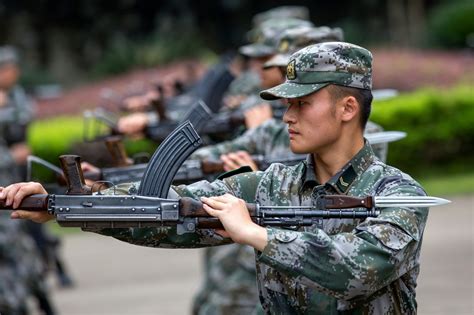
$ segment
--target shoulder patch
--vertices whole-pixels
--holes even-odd
[[[357,174],[351,164],[351,166],[344,171],[340,176],[336,184],[336,185],[340,191],[344,193],[347,191],[349,187],[357,176]]]

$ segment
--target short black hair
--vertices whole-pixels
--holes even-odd
[[[370,115],[373,96],[371,90],[357,88],[353,87],[348,87],[334,84],[328,85],[328,91],[333,101],[336,101],[348,96],[352,96],[356,99],[360,106],[361,112],[360,118],[360,122],[362,129],[365,129],[368,119]]]

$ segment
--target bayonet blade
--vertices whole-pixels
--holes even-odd
[[[364,134],[364,136],[368,141],[370,144],[374,144],[387,143],[397,141],[406,137],[407,133],[399,131],[385,131],[383,132],[379,132],[367,134]]]
[[[375,208],[396,207],[430,207],[444,205],[450,203],[451,201],[443,198],[428,196],[374,196]]]

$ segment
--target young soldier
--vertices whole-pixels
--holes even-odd
[[[264,311],[269,314],[342,314],[416,314],[415,291],[422,237],[428,213],[428,208],[395,207],[382,209],[378,218],[320,220],[313,225],[295,230],[259,226],[251,220],[244,202],[256,202],[266,206],[273,205],[312,206],[321,194],[346,194],[352,196],[425,195],[423,189],[409,176],[377,159],[363,136],[363,130],[370,112],[372,79],[371,74],[371,53],[365,49],[348,43],[328,42],[307,47],[292,55],[288,64],[286,83],[260,93],[265,99],[284,98],[288,99],[288,110],[284,117],[290,136],[290,147],[294,153],[308,153],[307,161],[291,167],[275,163],[264,172],[245,173],[210,183],[202,181],[192,185],[174,187],[169,196],[186,196],[202,199],[209,214],[220,219],[226,230],[199,230],[195,234],[178,236],[175,228],[163,229],[103,229],[95,231],[130,243],[158,247],[197,247],[228,243],[228,236],[235,242],[252,246],[256,251],[257,276],[260,298]],[[26,194],[45,192],[38,183],[15,184],[4,189],[0,196],[15,207]],[[12,214],[12,218],[27,218],[44,221],[52,218],[45,212],[37,213],[17,211]]]

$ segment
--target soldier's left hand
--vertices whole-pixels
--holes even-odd
[[[129,135],[136,135],[140,134],[144,130],[148,123],[148,116],[144,113],[136,113],[120,118],[118,122],[118,128],[120,132]]]
[[[48,194],[44,188],[41,184],[34,182],[27,182],[25,183],[18,183],[10,185],[6,187],[0,187],[0,200],[5,200],[5,205],[8,206],[12,205],[12,209],[17,209],[20,205],[22,200],[26,197],[30,195],[37,194]],[[38,223],[44,223],[55,218],[51,215],[46,211],[30,211],[16,210],[11,213],[11,219],[28,219]]]
[[[203,207],[210,215],[219,219],[224,227],[225,231],[220,230],[216,230],[217,233],[224,237],[230,237],[235,243],[246,244],[252,246],[258,250],[263,250],[267,243],[267,233],[266,229],[256,224],[252,221],[245,203],[243,200],[229,194],[210,198],[202,197]]]

